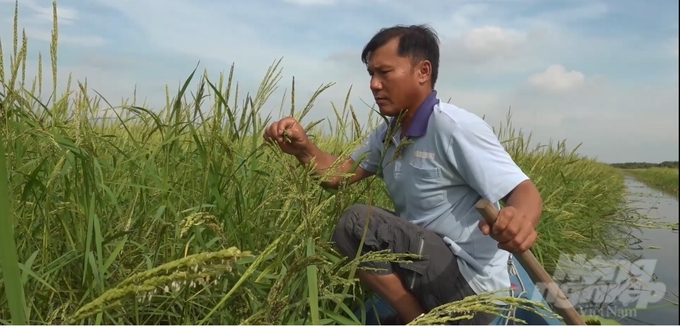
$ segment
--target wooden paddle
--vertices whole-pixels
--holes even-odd
[[[535,257],[530,250],[517,254],[513,253],[520,263],[526,270],[534,284],[544,284],[547,288],[549,293],[556,301],[553,308],[564,320],[569,325],[585,325],[581,317],[576,311],[563,293]],[[477,202],[475,206],[487,223],[492,226],[495,222],[499,213],[498,211],[489,200],[483,199]]]

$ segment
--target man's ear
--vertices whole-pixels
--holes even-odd
[[[429,83],[431,77],[432,67],[432,66],[429,60],[421,60],[416,67],[418,75],[418,80],[420,84],[424,84]]]

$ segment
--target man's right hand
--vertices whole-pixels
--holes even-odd
[[[277,143],[283,152],[295,156],[299,158],[309,153],[312,147],[312,145],[303,127],[292,117],[287,117],[275,122],[266,128],[263,136],[265,140]]]
[[[315,174],[322,175],[335,163],[338,158],[322,151],[314,144],[310,141],[303,127],[292,117],[287,117],[273,123],[265,129],[263,137],[265,141],[276,143],[285,153],[295,156],[301,164],[308,164],[313,158]],[[354,171],[354,175],[347,180],[347,184],[352,184],[369,176],[374,174],[369,172],[358,166]],[[337,189],[342,179],[339,177],[329,177],[322,181],[322,187]],[[350,158],[343,161],[333,173],[349,173],[354,161]]]

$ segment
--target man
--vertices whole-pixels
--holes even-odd
[[[353,173],[346,181],[337,177],[321,181],[323,187],[337,188],[343,182],[351,184],[377,173],[384,180],[397,212],[364,205],[354,205],[344,210],[332,237],[342,255],[353,257],[357,254],[365,223],[369,223],[361,252],[389,249],[393,252],[419,254],[423,257],[412,262],[365,264],[382,270],[361,270],[357,272],[361,282],[370,288],[394,308],[396,315],[392,321],[406,323],[440,305],[483,292],[510,289],[507,267],[510,252],[522,252],[528,250],[536,239],[535,227],[542,209],[540,195],[533,184],[506,152],[489,126],[478,116],[450,104],[439,102],[434,89],[439,69],[439,41],[434,31],[425,26],[397,26],[381,30],[367,43],[361,55],[370,77],[370,87],[381,113],[392,118],[391,122],[383,124],[370,134],[362,146],[334,172]],[[304,165],[313,160],[316,173],[323,174],[338,158],[322,151],[308,139],[301,125],[289,116],[272,124],[266,129],[264,139],[278,143],[283,151],[294,156]],[[473,206],[482,197],[494,202],[502,200],[506,203],[493,227],[487,224]],[[478,313],[474,318],[459,323],[489,324],[494,316]],[[367,155],[354,171],[348,171],[363,154]],[[283,140],[284,129],[289,140]]]

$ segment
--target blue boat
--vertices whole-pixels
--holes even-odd
[[[518,307],[507,313],[517,319],[523,320],[526,323],[519,323],[500,316],[496,317],[490,325],[563,325],[562,321],[558,319],[554,313],[545,310],[537,306],[533,306],[535,311],[531,311]],[[529,300],[528,294],[539,293],[536,289],[536,287],[526,271],[514,256],[512,256],[512,264],[508,265],[510,273],[510,279],[513,286],[511,293],[512,297],[518,297]],[[384,301],[375,295],[364,303],[366,314],[365,325],[378,325],[379,323],[376,316],[384,317],[393,314],[394,310]],[[541,296],[539,301],[543,306],[549,307],[545,299]],[[360,321],[361,319],[361,308],[354,312]],[[534,296],[533,301],[536,302],[535,294]]]

